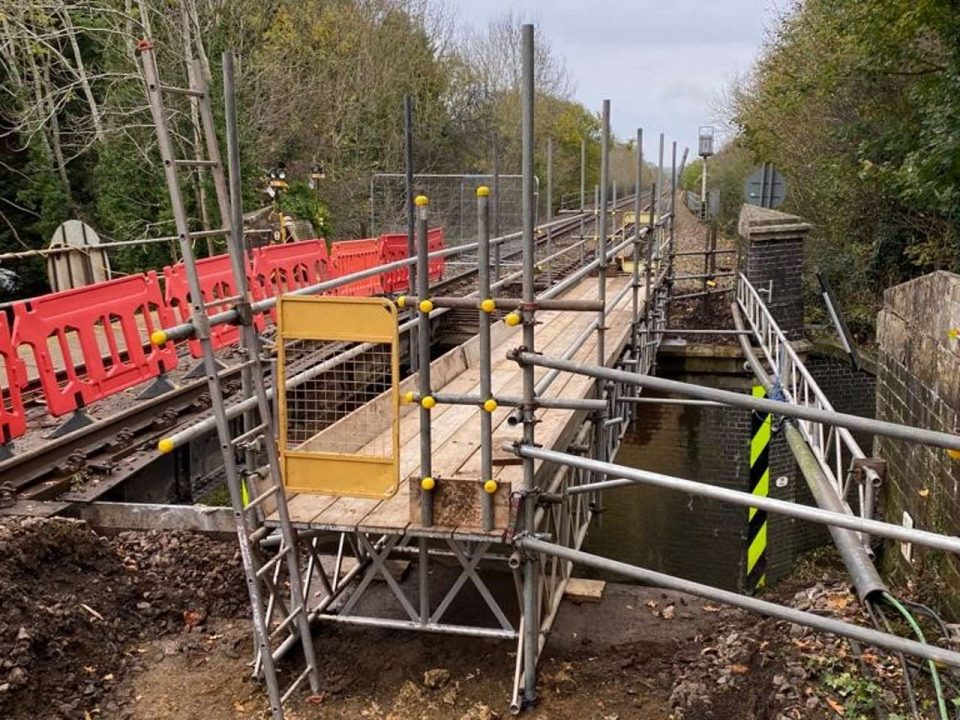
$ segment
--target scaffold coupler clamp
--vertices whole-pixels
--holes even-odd
[[[204,313],[195,313],[192,318],[192,322],[194,329],[194,335],[197,340],[201,341],[209,339],[211,327],[208,316]]]
[[[773,379],[773,387],[766,393],[769,400],[786,403],[788,401],[783,388],[780,376],[776,374]],[[782,430],[782,426],[785,419],[783,415],[774,415],[771,425],[771,432],[776,435]]]
[[[237,302],[234,306],[234,310],[237,312],[238,319],[237,324],[246,327],[252,325],[254,316],[251,303],[247,300]]]

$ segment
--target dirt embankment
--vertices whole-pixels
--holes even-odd
[[[188,628],[201,629],[209,616],[235,617],[248,611],[245,586],[234,546],[183,533],[124,533],[110,539],[96,535],[84,524],[66,520],[27,519],[0,523],[0,719],[33,720],[40,718],[85,718],[85,714],[100,708],[102,718],[133,717],[132,698],[116,691],[124,677],[144,667],[132,645]]]
[[[8,520],[0,524],[0,718],[15,720],[251,720],[267,717],[264,688],[249,679],[251,646],[246,590],[234,542],[186,533],[127,533],[105,539],[81,523],[63,520]],[[844,641],[683,595],[634,586],[608,585],[600,604],[564,604],[540,665],[540,703],[526,715],[533,720],[812,720],[906,716],[900,665],[884,653],[866,647],[860,660]],[[319,693],[302,692],[289,703],[288,720],[493,720],[506,717],[516,646],[498,641],[382,630],[323,626],[316,635],[321,685]],[[769,593],[772,598],[806,610],[863,624],[867,623],[836,562],[827,554]],[[292,656],[281,669],[288,676],[301,668],[302,661]],[[918,676],[921,692],[929,701],[929,683]]]

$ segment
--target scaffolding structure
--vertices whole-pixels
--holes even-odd
[[[960,437],[841,415],[820,400],[757,294],[741,276],[737,302],[787,397],[766,400],[654,377],[673,279],[675,178],[664,180],[662,135],[658,184],[634,198],[634,224],[611,229],[609,186],[610,106],[603,104],[600,198],[596,209],[574,216],[574,223],[596,218],[596,240],[578,270],[538,293],[536,248],[546,229],[537,225],[534,144],[533,26],[524,25],[522,37],[522,119],[521,232],[491,238],[490,190],[480,183],[473,189],[475,240],[430,254],[427,235],[433,216],[431,199],[422,195],[415,200],[415,257],[304,288],[285,298],[253,301],[243,275],[239,167],[232,55],[223,57],[230,184],[223,176],[212,122],[205,126],[210,158],[201,162],[172,158],[161,92],[176,92],[201,101],[202,119],[210,114],[205,82],[197,67],[194,86],[181,90],[161,86],[149,42],[141,44],[141,58],[194,299],[192,321],[164,330],[159,341],[196,337],[202,344],[215,417],[164,440],[170,447],[188,442],[215,425],[220,441],[254,617],[254,674],[267,685],[273,719],[283,720],[284,704],[304,681],[319,689],[311,625],[333,623],[502,639],[518,643],[510,710],[517,713],[537,703],[537,665],[575,563],[606,569],[662,587],[672,588],[937,662],[960,666],[960,653],[586,554],[580,549],[607,487],[646,483],[872,535],[960,553],[960,539],[854,516],[849,510],[808,507],[617,465],[613,461],[645,387],[798,419],[821,465],[840,483],[842,460],[856,453],[843,431],[864,422],[870,431],[960,450]],[[222,214],[239,294],[230,310],[208,317],[200,297],[190,232],[178,190],[177,166],[200,162],[219,176],[224,188]],[[294,323],[304,299],[377,273],[407,267],[416,271],[417,295],[366,301],[390,317],[389,334],[372,333],[365,322]],[[287,459],[312,452],[342,464],[375,457],[391,484],[357,487],[346,470],[319,488],[306,486],[281,469]],[[434,441],[438,408],[451,408],[478,441],[476,470],[462,478],[442,475]],[[243,328],[244,398],[227,406],[220,388],[221,371],[209,341],[209,328],[228,322]],[[430,258],[474,253],[477,259],[479,290],[465,297],[432,296],[427,273]],[[432,320],[450,308],[475,308],[481,329],[475,340],[442,358],[431,358]],[[254,328],[253,317],[279,304],[279,370],[272,390],[262,370],[271,360]],[[403,381],[397,373],[397,337],[416,331],[419,372]],[[492,268],[497,246],[520,240],[522,268],[498,279]],[[482,620],[461,618],[456,607],[469,590],[477,592],[488,612]],[[388,562],[397,556],[415,560],[417,582],[407,588],[394,577]],[[405,471],[399,443],[401,425],[418,437],[416,456]],[[479,570],[480,563],[499,565],[514,582],[505,592]],[[550,312],[578,317],[580,322],[548,340]],[[349,298],[328,298],[324,312],[348,315],[362,304]],[[374,579],[382,578],[396,606],[369,602]],[[291,670],[280,662],[294,646],[302,649],[304,667]],[[519,429],[520,435],[496,447],[495,424]],[[478,379],[466,392],[449,391],[454,379],[473,373]],[[519,278],[521,298],[499,297],[495,290]],[[438,562],[455,569],[444,582],[431,571]],[[495,359],[494,348],[513,343],[507,360]],[[563,417],[563,431],[548,432],[549,417]],[[587,379],[570,392],[559,378]],[[642,178],[642,142],[637,143],[637,179]],[[625,275],[614,260],[628,256],[632,261]],[[568,290],[587,287],[592,297],[572,297]],[[497,373],[509,374],[513,385],[497,384]],[[416,314],[404,321],[393,303]],[[497,310],[508,310],[503,323],[492,320]]]

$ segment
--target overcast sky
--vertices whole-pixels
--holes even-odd
[[[573,81],[576,99],[598,113],[603,99],[611,99],[611,128],[621,140],[634,136],[637,127],[644,128],[645,156],[653,158],[657,133],[664,131],[668,143],[677,140],[679,155],[685,145],[696,151],[698,126],[714,122],[718,96],[736,75],[748,72],[759,51],[766,27],[774,25],[776,8],[786,6],[789,0],[448,0],[458,16],[458,24],[483,29],[489,20],[512,10],[537,25],[549,40],[554,53],[563,59]]]

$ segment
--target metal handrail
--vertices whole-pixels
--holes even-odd
[[[777,324],[759,293],[741,272],[737,280],[736,301],[748,324],[770,367],[774,369],[777,381],[785,399],[792,404],[835,412],[832,405]],[[845,500],[849,489],[853,462],[867,458],[859,444],[848,429],[807,420],[798,420],[797,425],[814,454],[821,468],[834,483],[838,494]],[[861,516],[868,518],[873,515],[873,490],[880,477],[874,469],[863,465],[864,480],[858,489]],[[845,464],[845,455],[850,458],[850,464]]]

